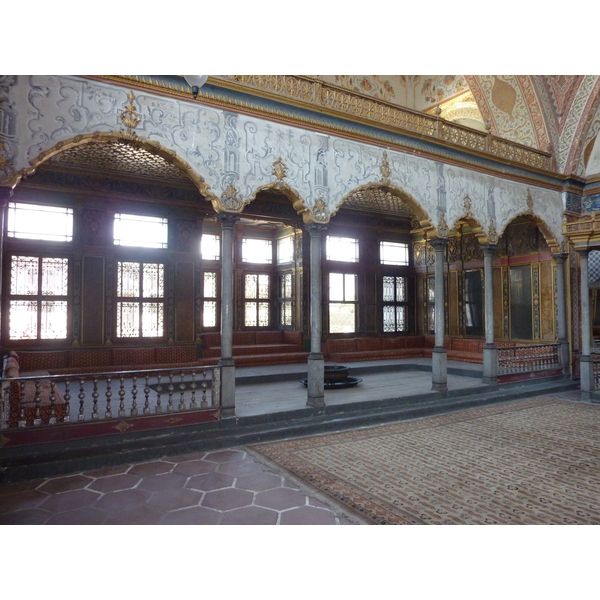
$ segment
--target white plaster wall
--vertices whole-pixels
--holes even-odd
[[[320,198],[325,204],[326,220],[356,187],[383,180],[380,170],[384,149],[359,142],[204,106],[197,102],[184,102],[134,90],[134,104],[141,119],[134,131],[140,137],[153,141],[174,152],[204,180],[213,194],[220,198],[229,185],[234,185],[242,202],[250,201],[260,188],[277,182],[272,165],[280,156],[288,169],[285,182],[298,193],[310,210]],[[68,76],[19,76],[7,93],[17,113],[17,147],[12,167],[17,171],[27,169],[40,154],[78,135],[99,132],[117,132],[126,130],[119,116],[129,102],[127,88]],[[528,186],[475,171],[388,149],[387,156],[391,171],[390,184],[404,190],[423,208],[436,227],[443,216],[450,229],[465,213],[465,194],[470,197],[472,217],[488,232],[493,217],[498,236],[515,216],[528,211],[527,198]],[[561,242],[562,205],[560,193],[531,187],[535,214],[542,219],[553,233],[557,241]]]

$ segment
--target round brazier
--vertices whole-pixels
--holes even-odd
[[[324,367],[324,380],[325,384],[337,383],[346,381],[348,377],[348,371],[347,367],[340,365],[329,365]]]

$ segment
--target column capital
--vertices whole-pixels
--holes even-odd
[[[445,250],[445,249],[448,244],[449,240],[446,238],[441,238],[437,237],[439,238],[433,238],[427,242],[434,248],[435,252],[439,252]]]
[[[569,255],[568,253],[557,253],[551,255],[554,260],[555,260],[557,264],[564,264]]]
[[[323,231],[327,231],[327,226],[321,224],[315,223],[304,224],[304,229],[308,232],[311,237],[320,237]]]
[[[216,216],[216,220],[220,223],[223,228],[233,229],[236,222],[239,221],[240,217],[237,213],[219,212]]]
[[[498,246],[498,244],[488,243],[484,244],[481,244],[481,248],[483,252],[484,255],[488,254],[491,255],[495,252]]]

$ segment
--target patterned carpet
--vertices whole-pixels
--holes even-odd
[[[465,411],[436,417],[305,438],[255,445],[251,449],[374,524],[600,524],[600,407],[544,397]]]

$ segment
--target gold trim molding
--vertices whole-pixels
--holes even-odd
[[[224,77],[209,77],[208,84],[313,111],[317,108],[319,113],[359,124],[373,126],[386,131],[441,143],[488,159],[493,158],[514,166],[519,166],[554,176],[552,154],[506,140],[426,114],[413,111],[305,76],[276,75],[266,76],[239,75]],[[277,108],[269,107],[246,100],[233,99],[202,88],[196,101],[221,108],[232,109],[269,119],[344,135],[359,140],[375,140],[402,149],[402,143],[395,144],[377,134],[361,133],[340,125],[323,123],[316,119],[302,116]],[[146,89],[162,95],[168,95],[193,102],[188,86],[169,84],[144,76],[87,76],[91,79]]]

